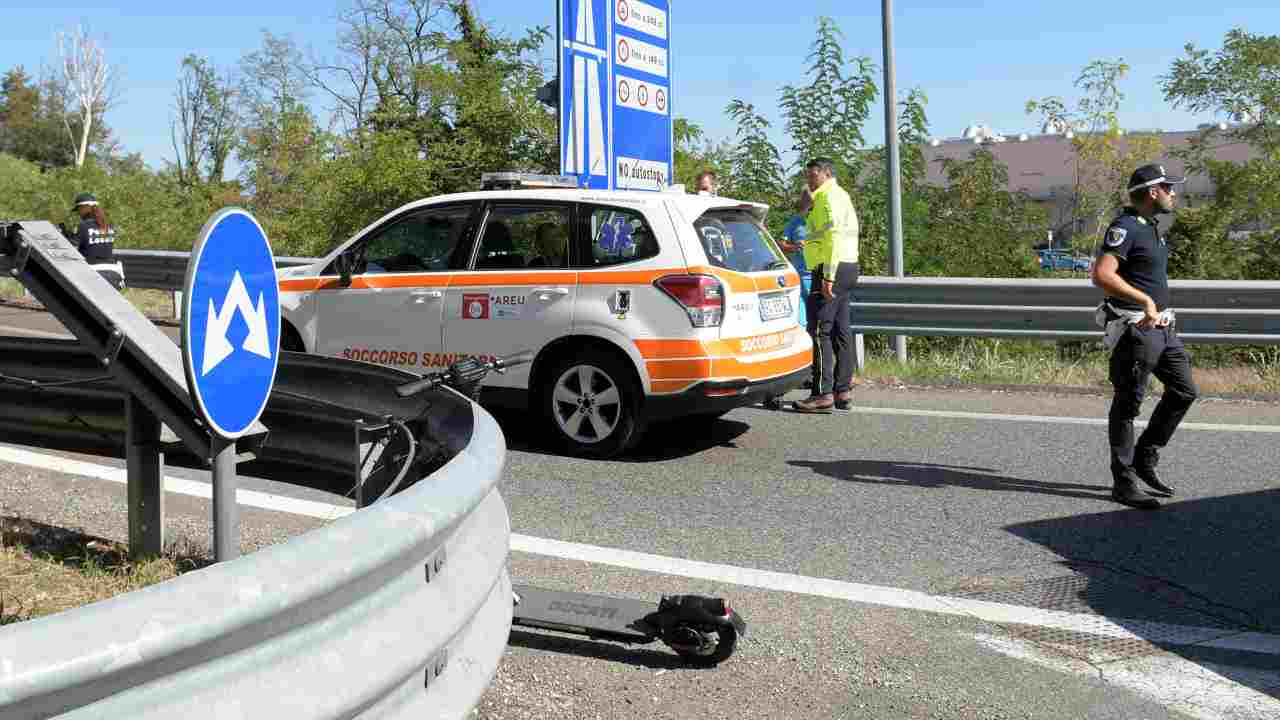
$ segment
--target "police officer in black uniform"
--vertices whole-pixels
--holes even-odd
[[[1130,204],[1109,226],[1098,250],[1092,281],[1106,294],[1101,310],[1105,315],[1109,340],[1115,340],[1108,370],[1115,391],[1109,415],[1109,438],[1114,501],[1142,509],[1157,509],[1160,502],[1138,486],[1141,481],[1154,494],[1167,497],[1175,492],[1156,475],[1159,452],[1168,442],[1199,393],[1192,379],[1190,357],[1176,333],[1167,278],[1168,248],[1156,222],[1156,215],[1172,212],[1176,199],[1175,186],[1184,182],[1183,178],[1168,176],[1161,165],[1140,166],[1130,178],[1128,189]],[[1162,381],[1165,390],[1145,430],[1135,443],[1133,419],[1138,415],[1150,375]]]
[[[86,260],[98,273],[118,290],[123,287],[124,278],[123,267],[114,258],[115,230],[108,223],[104,210],[94,196],[89,193],[81,193],[75,198],[74,209],[79,215],[81,219],[74,238],[80,252]]]

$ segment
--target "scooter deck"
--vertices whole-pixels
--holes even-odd
[[[557,630],[624,641],[648,642],[654,639],[654,634],[644,632],[643,618],[658,610],[658,603],[581,593],[554,591],[523,585],[514,585],[513,589],[520,601],[514,607],[513,624]]]

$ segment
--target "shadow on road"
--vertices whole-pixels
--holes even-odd
[[[1074,498],[1110,500],[1110,486],[1039,481],[1001,475],[989,468],[918,463],[854,460],[835,461],[787,461],[790,466],[810,469],[819,474],[839,480],[871,484],[909,486],[928,488],[956,487],[1003,492],[1034,493]]]
[[[675,654],[555,634],[539,632],[529,632],[513,629],[509,637],[509,645],[537,650],[576,655],[582,657],[652,669],[678,669],[686,667],[683,661]]]
[[[718,447],[736,447],[735,440],[750,429],[750,424],[723,418],[713,420],[690,418],[683,418],[662,423],[648,429],[639,444],[621,456],[610,458],[609,462],[625,462],[640,463],[681,459]],[[561,455],[546,436],[546,432],[536,424],[530,424],[528,413],[504,408],[486,408],[498,422],[506,437],[509,449],[536,454]]]
[[[1148,654],[1164,649],[1264,694],[1280,699],[1280,557],[1280,488],[1251,493],[1168,503],[1155,513],[1124,509],[1007,526],[1010,533],[1039,544],[1066,560],[1074,576],[1054,594],[1062,609],[1097,613],[1135,634],[1148,645]],[[1237,644],[1250,641],[1249,632],[1270,635],[1268,653],[1212,646],[1211,642]],[[1026,588],[1009,588],[1010,592],[1026,594]]]

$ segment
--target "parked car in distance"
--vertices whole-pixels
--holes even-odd
[[[1038,262],[1041,268],[1046,271],[1062,270],[1087,272],[1089,268],[1089,258],[1085,256],[1074,255],[1067,249],[1051,250],[1038,250]]]

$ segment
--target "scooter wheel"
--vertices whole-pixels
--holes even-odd
[[[701,640],[697,644],[680,642],[671,644],[672,649],[689,665],[696,667],[713,667],[728,658],[734,651],[737,641],[737,632],[733,626],[718,626],[699,628],[680,626],[675,629],[676,636],[691,634],[698,636]]]

